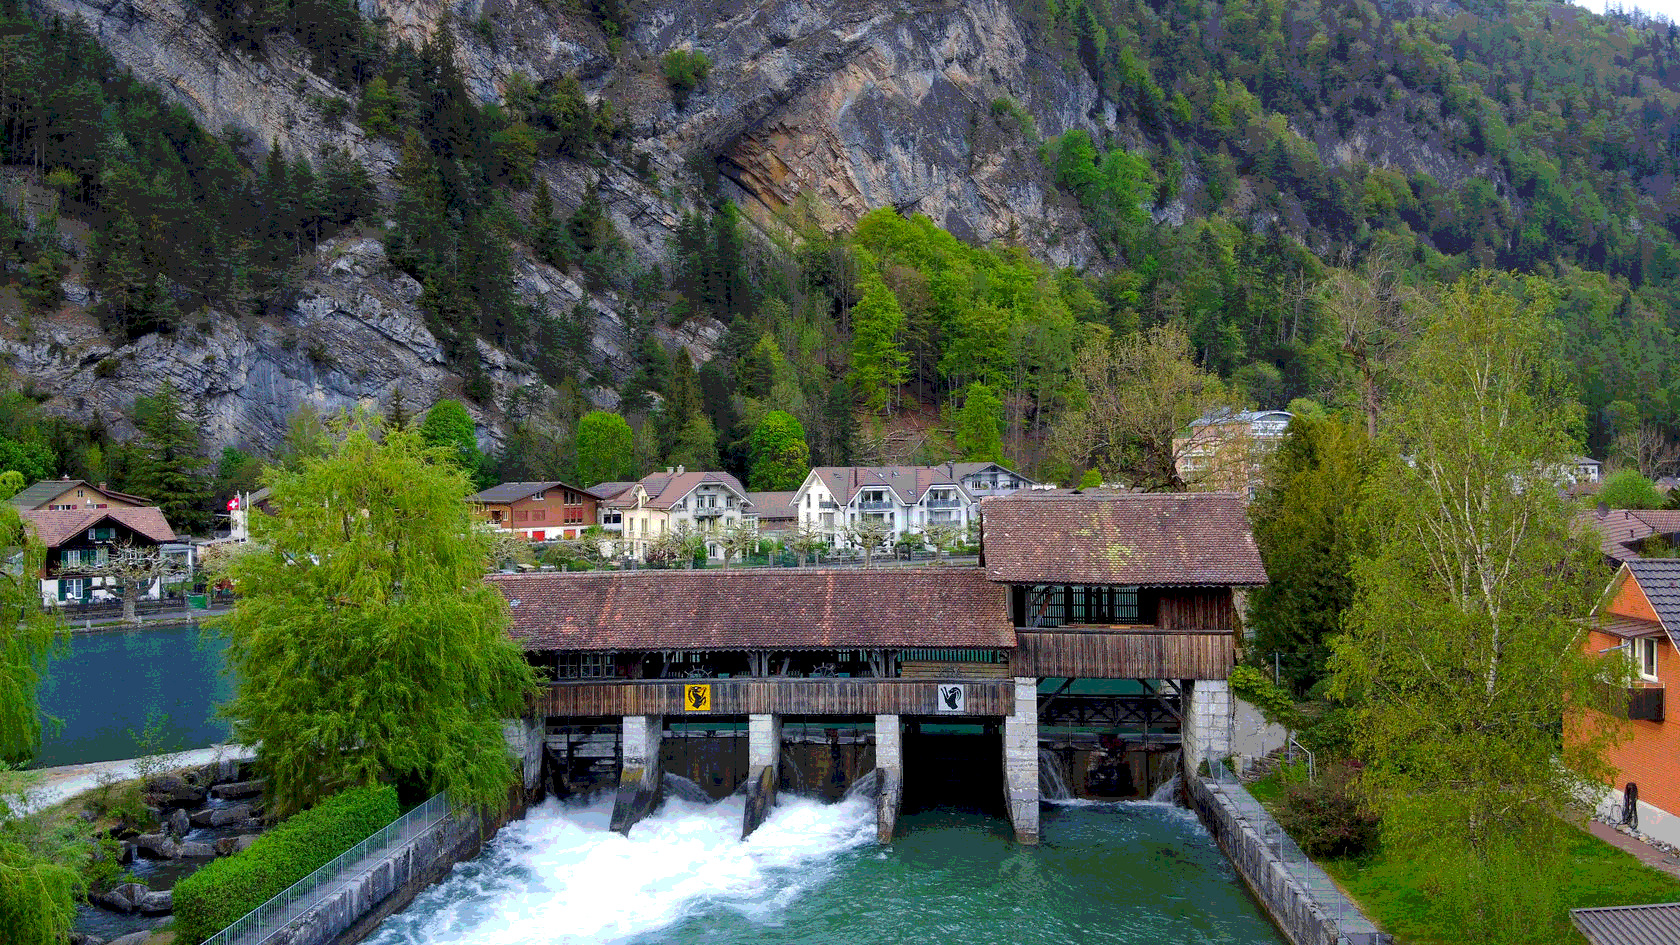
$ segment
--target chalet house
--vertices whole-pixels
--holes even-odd
[[[159,509],[150,506],[67,510],[25,510],[21,517],[34,529],[47,549],[45,562],[39,577],[43,600],[49,604],[120,597],[120,583],[105,570],[115,549],[128,545],[163,548],[165,553],[183,557],[186,568],[191,566],[191,546],[177,543],[175,534]],[[141,595],[154,600],[162,595],[161,582],[156,582]]]
[[[1579,456],[1573,459],[1569,475],[1573,481],[1578,484],[1589,483],[1596,484],[1602,482],[1603,472],[1603,466],[1602,462],[1589,457]]]
[[[1619,567],[1624,563],[1656,552],[1658,557],[1673,553],[1673,549],[1680,548],[1680,510],[1619,510],[1601,507],[1595,510],[1584,511],[1577,516],[1577,523],[1599,535],[1601,549],[1606,561],[1613,567]]]
[[[149,500],[109,489],[104,482],[96,484],[83,480],[72,480],[67,477],[59,480],[44,480],[29,486],[10,498],[10,503],[21,511],[45,510],[54,511],[118,508],[136,508],[149,506]]]
[[[1624,738],[1608,750],[1606,758],[1615,771],[1599,813],[1614,822],[1622,821],[1626,788],[1633,784],[1636,794],[1637,830],[1665,843],[1680,844],[1680,719],[1666,719],[1666,682],[1680,680],[1680,652],[1675,643],[1680,630],[1680,559],[1634,559],[1622,564],[1592,619],[1586,647],[1589,653],[1623,651],[1634,665],[1633,687],[1616,695],[1612,715],[1582,707],[1566,720],[1566,732],[1582,726],[1608,725],[1619,729]]]
[[[1036,483],[995,463],[949,463],[938,466],[815,467],[792,497],[800,524],[817,529],[836,547],[847,547],[846,528],[863,518],[884,520],[891,529],[887,544],[894,544],[934,523],[952,524],[964,530],[977,521],[977,503],[983,497],[1009,494],[1034,487]]]
[[[599,499],[592,491],[572,486],[560,481],[503,483],[468,497],[484,519],[496,529],[513,532],[528,540],[539,541],[576,538],[584,529],[596,523]]]
[[[752,506],[746,490],[734,476],[720,471],[687,471],[680,466],[645,477],[600,502],[599,522],[612,537],[610,554],[642,560],[657,540],[686,524],[696,531],[720,533],[747,519]],[[722,558],[723,550],[717,542],[707,542],[707,557]],[[592,491],[604,495],[603,486],[595,486]]]
[[[1286,411],[1234,411],[1211,414],[1195,420],[1186,431],[1174,439],[1174,456],[1179,477],[1194,488],[1243,493],[1251,497],[1262,481],[1265,460],[1281,442],[1294,416]]]

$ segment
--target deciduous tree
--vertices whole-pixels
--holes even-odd
[[[577,477],[585,487],[606,481],[620,481],[634,478],[635,461],[633,440],[634,434],[622,416],[606,411],[594,411],[585,415],[579,420],[576,436],[577,462]]]
[[[751,489],[765,491],[785,491],[797,489],[810,470],[810,452],[803,427],[795,417],[781,410],[772,410],[765,415],[749,438],[750,472]]]
[[[987,385],[976,382],[968,386],[962,405],[956,414],[955,444],[958,454],[966,461],[1002,463],[1003,459],[1002,445],[1003,405],[1001,400]]]
[[[853,334],[850,382],[868,407],[876,411],[887,411],[899,385],[903,384],[908,375],[908,356],[900,343],[906,319],[896,298],[878,275],[866,275],[862,297],[852,309]]]
[[[1598,561],[1597,540],[1572,528],[1571,510],[1558,493],[1558,471],[1579,448],[1573,433],[1581,411],[1563,387],[1538,288],[1530,282],[1528,299],[1512,296],[1480,276],[1446,290],[1430,307],[1433,321],[1404,365],[1402,384],[1387,413],[1386,457],[1376,472],[1362,514],[1374,541],[1354,560],[1355,598],[1332,658],[1335,695],[1356,702],[1355,750],[1366,766],[1359,782],[1366,799],[1381,816],[1384,843],[1436,877],[1440,888],[1431,906],[1469,941],[1530,942],[1534,927],[1509,917],[1551,915],[1560,874],[1558,835],[1575,830],[1561,816],[1589,782],[1605,776],[1600,741],[1587,732],[1560,741],[1557,728],[1564,715],[1600,701],[1601,672],[1613,680],[1627,671],[1585,653],[1583,618],[1610,576]]]
[[[272,812],[284,815],[345,787],[381,782],[405,783],[433,792],[446,789],[457,803],[497,804],[517,777],[501,733],[501,719],[522,715],[535,682],[521,652],[506,634],[506,603],[482,579],[489,563],[489,541],[465,501],[473,485],[444,449],[425,447],[417,433],[393,430],[377,440],[368,420],[356,418],[329,455],[294,472],[275,471],[266,476],[277,514],[253,518],[254,548],[233,561],[229,573],[241,597],[222,625],[240,687],[227,708],[237,740],[260,746],[257,763],[269,780]]]

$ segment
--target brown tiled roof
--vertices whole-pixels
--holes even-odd
[[[1232,493],[1141,493],[1042,497],[1019,493],[1012,496],[989,498],[981,502],[985,567],[991,580],[1012,583],[1094,584],[1160,586],[1254,586],[1268,581],[1247,520],[1244,498]]]
[[[1601,539],[1601,551],[1608,558],[1617,563],[1640,558],[1637,545],[1653,535],[1669,535],[1680,533],[1680,510],[1608,510],[1601,515],[1595,510],[1584,511],[1577,516],[1577,522],[1597,530]]]
[[[668,510],[677,502],[690,494],[701,485],[707,483],[721,483],[745,499],[747,492],[737,478],[728,473],[717,471],[694,471],[679,473],[656,473],[643,478],[639,483],[648,493],[647,507],[657,509]],[[610,507],[633,507],[635,503],[629,493],[632,483],[606,503]]]
[[[118,522],[145,538],[158,543],[175,541],[175,534],[158,508],[154,507],[85,509],[56,511],[42,510],[26,510],[21,512],[22,517],[34,526],[43,543],[49,548],[58,547],[82,532],[108,519]]]
[[[796,493],[788,491],[747,492],[747,497],[753,510],[762,522],[798,519],[798,510],[792,503]]]
[[[880,647],[942,647],[1013,648],[1015,644],[1004,587],[988,582],[984,573],[973,568],[809,569],[802,568],[510,574],[487,577],[510,600],[511,634],[528,649],[631,650],[818,649]]]

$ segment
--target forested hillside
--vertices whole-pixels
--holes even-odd
[[[118,10],[64,0],[0,5],[0,160],[6,172],[1,309],[14,377],[0,444],[41,471],[124,481],[144,461],[125,445],[167,385],[198,411],[204,452],[239,447],[222,471],[295,447],[284,417],[303,404],[323,413],[357,403],[417,412],[443,396],[464,399],[478,423],[487,479],[573,475],[577,419],[594,407],[621,412],[635,430],[635,466],[748,466],[748,436],[771,408],[800,419],[817,463],[1000,456],[1044,478],[1076,478],[1086,468],[1139,482],[1137,447],[1068,433],[1068,418],[1089,417],[1093,353],[1163,325],[1183,331],[1194,363],[1231,402],[1380,410],[1388,351],[1405,340],[1410,296],[1479,268],[1503,269],[1552,309],[1560,353],[1586,409],[1585,448],[1649,465],[1680,428],[1680,379],[1673,368],[1680,273],[1680,36],[1672,25],[1547,3],[1470,4],[971,0],[953,7],[889,0],[824,10],[833,22],[802,21],[777,3],[487,2],[474,19],[415,3],[388,4],[376,23],[339,0],[151,0]],[[250,84],[235,94],[169,70],[190,55]]]

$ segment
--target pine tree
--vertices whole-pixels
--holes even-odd
[[[974,383],[967,388],[962,406],[956,416],[955,445],[958,453],[964,460],[999,463],[1003,461],[1002,445],[1003,405],[1001,400],[986,384]]]
[[[136,489],[160,509],[172,527],[179,533],[191,534],[207,528],[208,485],[203,474],[205,459],[201,432],[187,417],[179,393],[171,383],[166,384],[151,398],[137,398],[134,411],[141,447],[133,475]]]

